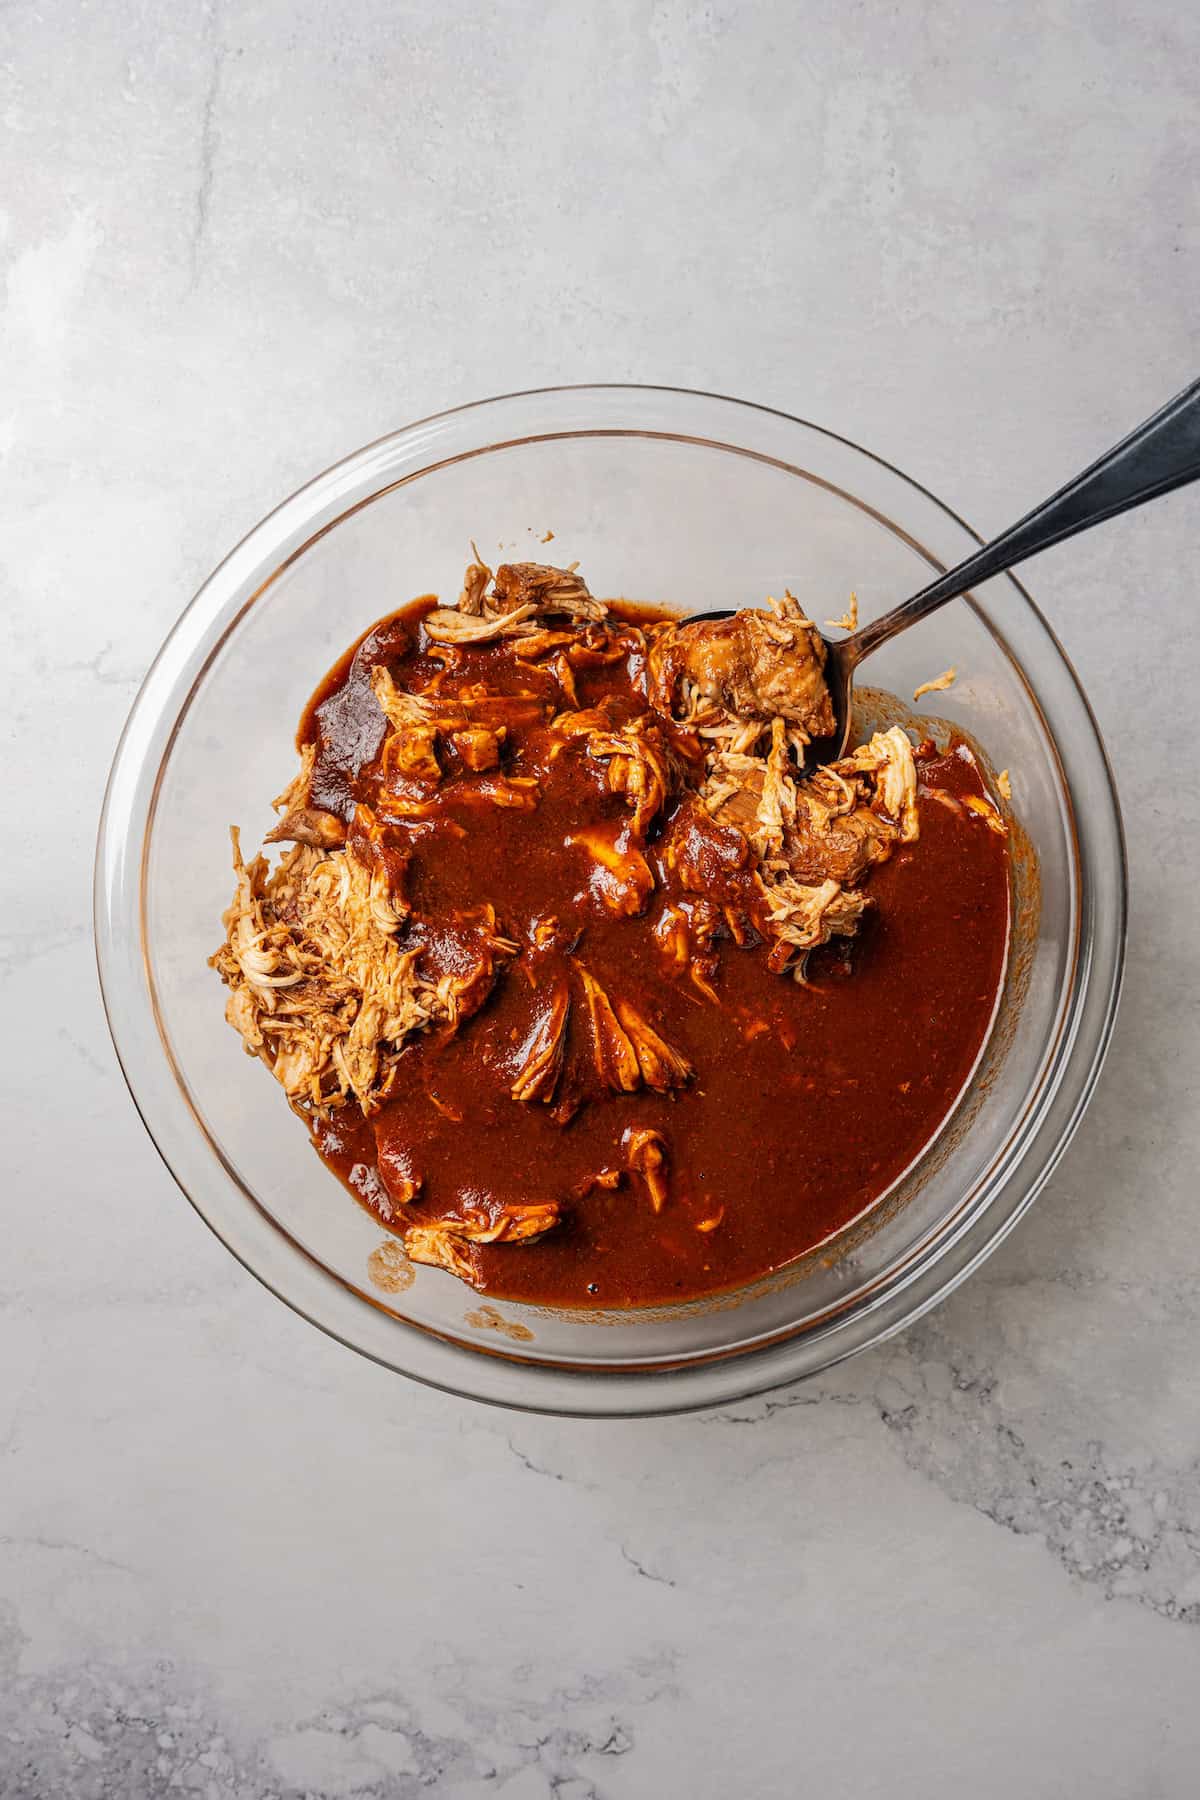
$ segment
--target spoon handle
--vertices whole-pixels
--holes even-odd
[[[1098,523],[1200,477],[1200,380],[1196,380],[1083,472],[1000,535],[899,606],[869,624],[842,645],[843,653],[850,652],[856,663],[901,630],[993,576],[1013,568],[1031,556]]]

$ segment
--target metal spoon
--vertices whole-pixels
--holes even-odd
[[[1041,551],[1122,512],[1200,478],[1200,382],[1190,384],[1127,437],[1013,526],[897,607],[842,640],[825,640],[828,654],[825,673],[836,720],[835,732],[808,745],[804,768],[810,769],[845,754],[851,726],[851,703],[854,674],[859,663],[891,638],[987,579],[1011,569]],[[731,609],[695,615],[698,620],[732,617]]]

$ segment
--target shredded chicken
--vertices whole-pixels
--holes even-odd
[[[458,611],[477,617],[484,610],[484,599],[487,587],[492,578],[492,569],[481,559],[476,545],[472,543],[473,560],[466,568],[458,603]]]
[[[607,1086],[617,1092],[633,1092],[642,1084],[661,1093],[684,1085],[693,1078],[694,1067],[686,1056],[668,1043],[629,1002],[618,998],[614,1001],[588,970],[576,963],[576,971],[583,990],[596,1072]]]
[[[237,888],[225,917],[226,941],[210,961],[230,989],[226,1018],[241,1034],[247,1051],[264,1059],[296,1107],[321,1115],[353,1095],[364,1112],[376,1110],[389,1088],[403,1047],[411,1036],[438,1022],[453,1024],[483,1001],[501,961],[518,948],[500,936],[488,908],[464,930],[476,958],[465,971],[440,971],[429,966],[420,940],[403,947],[396,940],[408,909],[393,888],[385,861],[371,862],[369,831],[375,821],[357,819],[347,848],[323,854],[303,843],[290,850],[271,873],[263,856],[245,864],[236,828],[231,832]]]
[[[875,734],[868,743],[836,763],[828,766],[836,778],[867,777],[872,788],[871,805],[892,823],[901,842],[914,842],[919,833],[916,774],[911,740],[899,725]]]
[[[592,596],[578,573],[533,563],[502,565],[493,578],[488,567],[477,560],[469,569],[457,608],[437,608],[424,618],[425,631],[436,643],[471,644],[532,635],[546,618],[562,617],[579,622],[604,620],[608,606]],[[493,581],[490,595],[485,592],[489,578]]]
[[[537,1014],[532,1031],[522,1047],[520,1068],[511,1088],[512,1099],[519,1101],[552,1101],[562,1068],[570,1003],[569,991],[564,983],[554,991],[544,1009]]]
[[[859,928],[870,870],[919,836],[918,795],[912,742],[899,726],[877,733],[839,760],[802,776],[805,746],[834,730],[822,637],[792,595],[720,621],[636,625],[592,595],[577,571],[524,562],[491,570],[475,551],[456,604],[426,612],[412,689],[402,675],[414,639],[397,635],[361,666],[383,719],[369,749],[372,806],[352,804],[326,777],[314,791],[315,744],[305,745],[296,776],[274,803],[279,820],[264,841],[286,846],[273,870],[261,854],[247,864],[232,831],[236,888],[213,964],[228,988],[227,1019],[282,1085],[292,1105],[329,1129],[334,1110],[350,1102],[369,1117],[398,1085],[406,1048],[432,1027],[448,1038],[482,1006],[508,962],[518,961],[529,1011],[504,1019],[501,1059],[511,1098],[563,1126],[600,1092],[676,1096],[698,1073],[688,1055],[646,1018],[647,995],[610,992],[581,960],[588,929],[599,931],[609,983],[613,937],[646,912],[666,977],[696,1003],[737,1005],[718,978],[722,944],[764,948],[768,967],[803,982],[808,952]],[[429,898],[462,880],[460,861],[442,878],[421,844],[465,838],[471,812],[548,810],[557,834],[563,767],[595,804],[590,816],[566,817],[552,844],[586,856],[587,888],[548,917],[501,922],[491,905],[453,906]],[[470,1189],[440,1216],[403,1145],[368,1172],[405,1218],[394,1286],[421,1262],[481,1285],[480,1246],[531,1241],[560,1224],[566,1199],[511,1202]],[[571,1197],[638,1177],[657,1213],[668,1201],[671,1153],[661,1131],[630,1125],[621,1139],[625,1167],[599,1168]],[[1005,822],[991,803],[927,792],[1003,833]],[[476,645],[509,644],[501,683],[489,682]],[[421,1077],[430,1104],[464,1127],[470,1109],[434,1094],[428,1064]],[[705,1195],[695,1230],[714,1231],[726,1209]],[[628,656],[635,702],[602,671]],[[831,628],[857,630],[856,596]],[[951,669],[916,695],[950,686]],[[569,883],[578,882],[578,858],[564,858]],[[1007,771],[995,788],[1009,798]]]
[[[410,1261],[441,1268],[475,1288],[479,1285],[478,1272],[469,1252],[468,1241],[446,1224],[437,1222],[408,1227],[403,1236],[404,1248]]]
[[[866,896],[855,890],[843,888],[831,878],[815,887],[798,883],[785,867],[766,865],[761,877],[775,941],[769,960],[771,966],[781,972],[794,965],[794,952],[808,951],[838,935],[849,936],[856,930],[866,904]]]
[[[316,757],[316,745],[308,741],[301,749],[300,767],[290,783],[271,803],[276,812],[284,815],[308,805],[311,797],[311,783]]]
[[[503,725],[493,729],[479,724],[450,732],[450,741],[465,767],[474,772],[482,772],[499,766],[502,743],[506,735],[506,729]]]
[[[624,1135],[623,1141],[629,1168],[641,1177],[645,1183],[653,1210],[661,1213],[669,1195],[669,1159],[666,1141],[660,1132],[652,1129],[630,1128]]]
[[[264,843],[288,843],[303,844],[320,849],[336,848],[344,844],[346,835],[344,822],[335,815],[311,805],[310,785],[315,758],[315,745],[308,743],[302,748],[300,769],[290,784],[272,803],[274,810],[282,815],[280,821],[264,839]]]
[[[597,1072],[606,1085],[617,1092],[633,1092],[640,1084],[641,1072],[635,1048],[620,1023],[606,991],[582,965],[578,965],[577,971],[583,989],[585,1006],[591,1034],[593,1055]]]
[[[291,809],[279,823],[263,839],[264,844],[286,843],[301,844],[320,849],[330,849],[342,846],[345,841],[345,826],[340,818],[322,809],[303,806]]]
[[[481,1275],[470,1253],[471,1245],[531,1241],[560,1223],[563,1205],[557,1200],[522,1204],[497,1203],[487,1208],[464,1208],[461,1216],[409,1226],[403,1234],[404,1249],[411,1261],[439,1267],[478,1288]]]
[[[575,565],[565,569],[536,563],[503,564],[497,571],[493,585],[493,604],[503,611],[514,610],[531,604],[540,616],[565,617],[578,623],[604,620],[607,615],[607,604],[591,595]]]
[[[632,810],[632,829],[637,836],[643,836],[668,799],[679,788],[679,768],[658,728],[636,718],[620,730],[589,729],[586,742],[587,755],[607,763],[607,783],[612,792],[622,795]]]
[[[758,877],[778,955],[772,953],[772,967],[804,970],[794,954],[855,931],[867,901],[858,886],[873,865],[888,858],[897,844],[912,842],[919,833],[916,774],[911,740],[899,726],[877,734],[845,758],[821,768],[805,780],[795,779],[782,719],[773,720],[771,746],[766,758],[718,749],[709,757],[709,773],[700,797],[711,817],[721,825],[733,825],[747,838],[758,860]]]
[[[460,702],[442,702],[435,696],[414,693],[398,687],[387,665],[382,663],[375,666],[371,673],[372,690],[392,730],[392,738],[402,738],[414,730],[422,732],[442,726],[458,726],[466,723],[466,713]]]
[[[650,698],[658,711],[696,728],[739,728],[780,717],[805,741],[832,733],[836,724],[824,673],[827,647],[816,628],[791,594],[782,601],[769,600],[770,611],[740,611],[727,619],[670,625],[656,637],[649,658]]]
[[[514,1242],[527,1241],[540,1236],[559,1222],[562,1212],[562,1203],[558,1200],[518,1203],[493,1202],[489,1207],[464,1207],[461,1221],[447,1220],[449,1227],[474,1243]]]
[[[827,628],[838,629],[853,634],[858,628],[858,605],[857,594],[852,591],[850,595],[846,612],[841,617],[825,620]]]
[[[648,1088],[664,1091],[686,1084],[694,1075],[694,1068],[686,1057],[666,1042],[630,1004],[619,999],[615,1003],[616,1014],[633,1048],[642,1079]]]
[[[475,786],[472,797],[490,804],[528,808],[537,784],[533,778],[504,776],[499,770],[503,746],[510,732],[541,722],[547,705],[534,693],[490,693],[471,686],[448,698],[437,693],[413,693],[398,687],[387,664],[378,664],[371,673],[371,687],[390,728],[380,752],[380,765],[393,796],[388,810],[403,818],[435,817],[439,807],[430,794],[430,785],[440,782],[445,772],[438,753],[451,754],[470,774],[495,773],[494,781]]]
[[[957,677],[957,669],[952,666],[933,679],[921,684],[914,690],[913,697],[914,703],[926,694],[948,690],[954,683]]]
[[[708,901],[699,898],[664,908],[655,926],[655,938],[672,973],[679,977],[686,975],[705,1001],[714,1005],[720,1004],[712,983],[718,961],[715,945],[721,922],[720,911]]]
[[[644,855],[628,830],[621,824],[592,826],[568,836],[565,841],[568,845],[583,849],[593,861],[592,887],[608,911],[620,916],[635,916],[643,911],[654,888],[654,878]]]
[[[996,807],[989,801],[973,795],[964,795],[961,804],[976,816],[980,817],[994,833],[1000,836],[1007,836],[1007,825]]]

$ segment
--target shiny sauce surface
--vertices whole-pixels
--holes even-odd
[[[618,834],[629,809],[582,755],[542,761],[537,727],[509,732],[503,774],[538,771],[540,798],[530,809],[478,803],[478,777],[443,782],[436,816],[412,829],[406,879],[415,937],[443,959],[451,955],[438,924],[490,901],[502,933],[522,945],[479,1010],[455,1031],[432,1031],[409,1044],[391,1095],[370,1119],[348,1104],[314,1127],[316,1148],[357,1199],[393,1232],[485,1200],[567,1200],[564,1222],[535,1242],[474,1246],[479,1288],[493,1296],[558,1305],[618,1307],[678,1301],[737,1286],[793,1261],[859,1216],[892,1185],[935,1134],[959,1096],[984,1042],[1004,973],[1010,915],[1007,841],[961,802],[987,796],[982,771],[966,743],[918,750],[920,837],[869,874],[869,907],[857,935],[810,953],[803,983],[769,971],[762,942],[720,942],[705,995],[666,960],[654,929],[666,907],[691,900],[673,885],[694,817],[688,797],[669,806],[645,846],[656,889],[641,915],[616,915],[597,890],[597,864],[573,839],[593,825]],[[587,1025],[577,1006],[569,1017],[563,1080],[555,1106],[515,1102],[510,1091],[546,997],[576,962],[614,996],[626,999],[695,1066],[695,1080],[675,1092],[613,1093],[590,1081]],[[313,696],[299,736],[316,747],[312,803],[349,818],[358,799],[379,807],[377,759],[385,727],[369,686],[372,665],[388,661],[398,685],[423,686],[440,667],[420,637],[421,601],[370,632]],[[636,1178],[600,1186],[597,1176],[624,1170],[629,1132],[653,1128],[669,1145],[669,1199],[655,1212]],[[460,652],[454,680],[522,691],[554,677],[490,646]],[[576,704],[642,708],[633,654],[575,673]],[[735,900],[750,879],[738,832],[707,827],[699,849],[714,896]],[[416,1201],[397,1203],[415,1172],[423,1183]],[[620,615],[632,622],[662,616],[627,605]]]

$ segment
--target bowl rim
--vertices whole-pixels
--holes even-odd
[[[116,749],[98,825],[94,889],[95,946],[104,1009],[119,1063],[141,1122],[182,1193],[232,1254],[285,1304],[347,1346],[383,1365],[452,1394],[529,1411],[607,1417],[685,1411],[737,1400],[834,1365],[890,1337],[951,1293],[1005,1237],[1051,1175],[1086,1109],[1112,1034],[1123,976],[1128,893],[1123,829],[1112,770],[1089,702],[1067,653],[1026,588],[1011,575],[1004,577],[1042,630],[1079,707],[1095,767],[1103,776],[1104,819],[1080,817],[1062,747],[1051,729],[1022,660],[1011,649],[991,613],[967,599],[1001,647],[1041,718],[1054,755],[1070,827],[1076,897],[1073,963],[1048,1051],[1005,1146],[1006,1173],[994,1183],[987,1173],[936,1231],[834,1313],[738,1346],[691,1357],[683,1365],[534,1362],[481,1343],[468,1345],[401,1317],[318,1261],[270,1215],[220,1154],[176,1073],[174,1094],[258,1218],[233,1242],[180,1172],[177,1119],[170,1130],[157,1110],[145,1047],[134,1041],[130,1016],[148,1005],[157,1049],[173,1069],[173,1057],[159,1016],[145,947],[144,878],[155,805],[169,752],[206,668],[249,608],[286,568],[333,527],[386,492],[449,464],[512,445],[561,437],[650,436],[740,452],[844,495],[938,567],[939,559],[889,515],[811,470],[746,447],[736,437],[630,423],[492,436],[359,492],[373,465],[407,448],[421,455],[450,428],[535,403],[710,406],[730,418],[776,420],[849,451],[918,496],[977,545],[981,537],[936,494],[851,438],[779,409],[706,391],[654,384],[591,383],[528,389],[465,403],[418,419],[340,459],[296,490],[248,531],[203,583],[165,639],[137,693]],[[1114,888],[1099,990],[1092,982],[1095,898],[1083,878],[1088,826],[1106,833]],[[348,1299],[377,1321],[382,1314],[410,1352],[414,1339],[434,1350],[434,1356],[386,1353],[333,1315]],[[1005,1210],[997,1204],[1041,1137],[1041,1159]],[[270,554],[269,574],[245,591],[246,577],[262,566],[267,548],[297,536],[285,555]],[[131,999],[131,962],[140,962],[144,991],[141,1007]],[[146,751],[158,753],[151,780]],[[262,1237],[263,1227],[276,1236],[273,1249]]]

